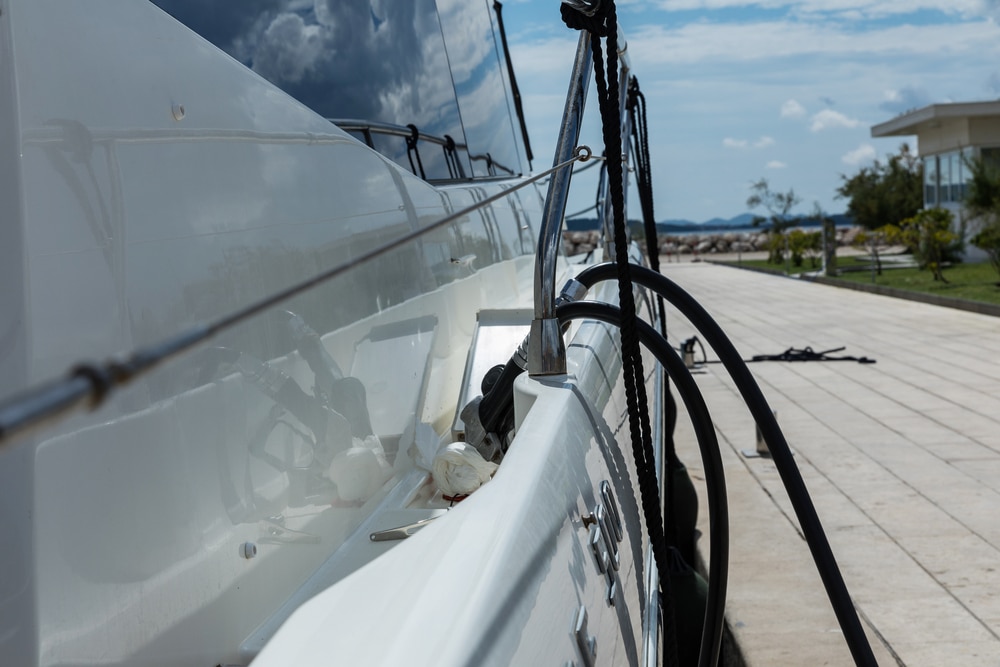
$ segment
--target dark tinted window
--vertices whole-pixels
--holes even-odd
[[[501,67],[502,57],[491,19],[492,10],[485,1],[453,0],[437,0],[439,12],[456,92],[470,151],[475,175],[507,175],[521,172],[507,95],[505,74]]]
[[[152,0],[156,4],[257,73],[327,118],[373,121],[400,126],[414,125],[422,135],[469,145],[468,152],[460,148],[449,155],[442,145],[424,139],[418,142],[420,162],[428,179],[444,179],[464,175],[502,175],[521,171],[487,1],[441,0],[442,20],[434,0]],[[408,169],[417,162],[401,136],[372,136],[375,147]]]

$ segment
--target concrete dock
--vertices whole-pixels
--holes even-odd
[[[779,420],[807,485],[880,665],[933,666],[1000,665],[1000,319],[981,315],[710,264],[677,263],[661,265],[662,272],[694,295],[719,322],[744,358],[808,346],[819,351],[846,345],[841,355],[866,356],[878,362],[864,365],[851,361],[754,363],[750,367]],[[712,413],[723,450],[730,505],[730,570],[727,619],[745,664],[756,667],[853,664],[777,471],[769,458],[746,458],[741,451],[755,449],[755,424],[722,365],[711,362],[699,368],[695,376]],[[679,453],[703,493],[703,469],[686,415],[680,415],[676,437]],[[669,337],[674,345],[696,333],[672,308],[668,312]],[[703,535],[708,536],[706,503],[702,496],[700,522]]]

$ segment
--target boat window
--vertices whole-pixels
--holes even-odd
[[[508,83],[501,62],[502,55],[494,26],[494,16],[491,10],[484,11],[485,2],[469,2],[465,0],[437,0],[440,19],[461,115],[472,158],[473,173],[477,176],[502,176],[520,173],[520,158],[512,120],[513,112],[509,104]]]
[[[441,20],[435,0],[398,2],[357,0],[151,0],[157,5],[249,68],[328,119],[364,121],[373,127],[348,131],[404,167],[429,180],[445,180],[475,176],[500,176],[522,172],[488,4],[440,0]],[[406,141],[412,125],[418,132],[416,140]]]

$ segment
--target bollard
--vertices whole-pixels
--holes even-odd
[[[755,422],[755,449],[743,449],[741,452],[745,458],[771,458],[771,454],[759,426]],[[777,410],[773,410],[773,415],[777,420]]]

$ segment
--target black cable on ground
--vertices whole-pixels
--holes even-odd
[[[788,445],[769,405],[746,364],[721,328],[701,305],[688,293],[664,276],[641,266],[632,266],[632,276],[637,283],[661,295],[684,315],[699,330],[730,374],[761,431],[792,504],[830,601],[856,664],[868,666],[877,664],[837,563],[805,484],[795,463]],[[606,263],[585,269],[575,279],[587,288],[603,280],[611,280],[616,274],[616,266]]]
[[[808,346],[802,349],[790,348],[779,354],[773,355],[755,355],[747,362],[778,361],[796,362],[809,361],[854,361],[863,364],[872,364],[877,362],[867,357],[841,356],[830,356],[830,353],[844,351],[845,347],[840,347],[818,352]]]
[[[643,321],[637,320],[635,324],[638,338],[653,354],[674,381],[690,415],[704,464],[709,508],[710,538],[708,593],[698,666],[703,667],[717,667],[724,622],[725,604],[728,576],[728,507],[723,465],[717,437],[709,412],[699,388],[693,377],[680,358],[664,337]],[[591,301],[578,301],[559,305],[556,310],[557,317],[564,323],[573,319],[594,319],[616,325],[621,323],[622,311],[610,305]],[[668,576],[668,570],[664,569],[659,572],[661,580]],[[672,604],[671,600],[664,600],[664,605]]]
[[[875,364],[876,360],[864,356],[860,357],[850,356],[830,356],[830,353],[842,351],[847,348],[843,346],[819,352],[814,351],[811,347],[807,346],[805,348],[799,349],[791,347],[778,354],[765,354],[755,355],[749,359],[743,359],[747,363],[753,363],[769,361],[782,362],[803,362],[852,361],[862,364]],[[703,360],[697,363],[710,364],[722,363],[718,360],[709,360],[704,354],[704,349],[697,337],[684,342],[696,341],[703,351]]]

